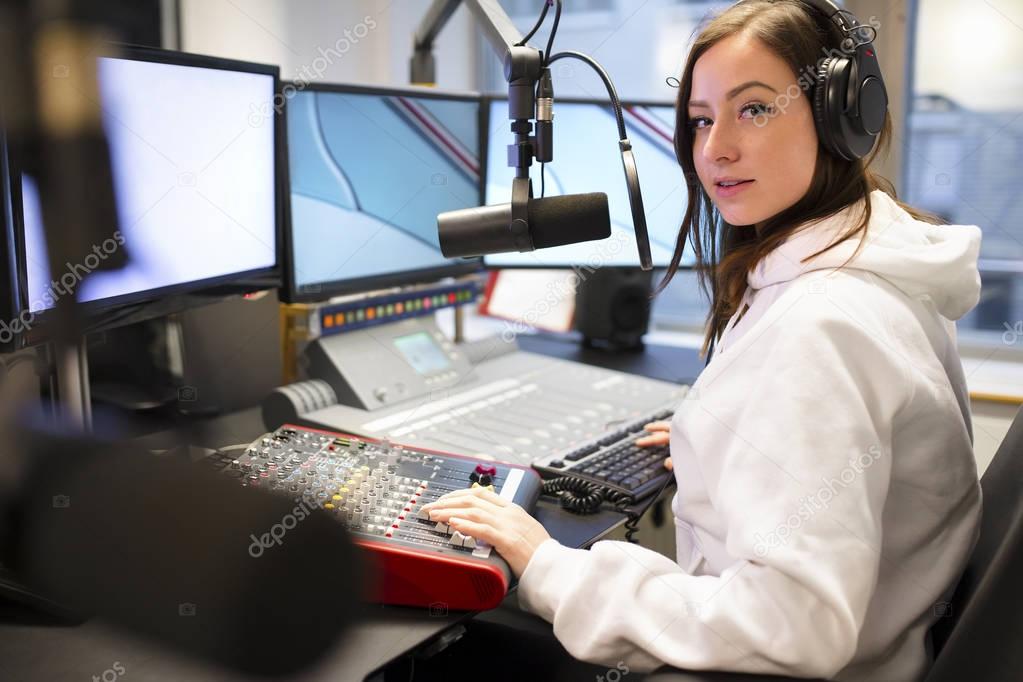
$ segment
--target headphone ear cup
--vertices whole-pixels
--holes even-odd
[[[843,159],[852,160],[857,157],[850,154],[843,143],[842,114],[841,107],[844,101],[844,97],[850,66],[849,59],[830,57],[823,60],[817,69],[813,103],[813,114],[818,135],[822,144],[828,152]]]

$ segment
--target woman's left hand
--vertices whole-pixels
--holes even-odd
[[[422,508],[430,513],[431,520],[448,524],[450,528],[489,544],[507,561],[513,573],[517,578],[521,576],[537,548],[550,537],[544,527],[520,506],[499,496],[487,488],[478,487],[451,492]]]

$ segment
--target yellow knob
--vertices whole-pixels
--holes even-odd
[[[335,505],[329,502],[323,505],[324,509],[331,510],[335,508]]]

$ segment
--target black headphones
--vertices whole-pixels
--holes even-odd
[[[851,161],[865,157],[872,149],[882,129],[887,111],[888,98],[873,42],[876,37],[876,30],[873,26],[861,24],[851,12],[841,9],[830,0],[799,0],[826,19],[835,23],[844,36],[839,46],[830,48],[813,70],[812,107],[816,130],[821,143],[828,152],[842,159]],[[673,87],[679,86],[676,78],[668,76],[667,83]]]
[[[849,12],[838,7],[830,0],[800,0],[838,25],[844,36],[840,46],[825,55],[816,68],[812,106],[816,128],[820,141],[829,152],[845,160],[861,159],[870,152],[883,126],[887,110],[888,98],[873,42],[876,37],[876,30],[873,26],[863,25]]]

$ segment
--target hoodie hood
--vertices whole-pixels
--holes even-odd
[[[931,299],[941,315],[951,320],[959,319],[975,306],[979,299],[981,285],[977,262],[981,241],[981,229],[975,226],[949,225],[936,226],[915,219],[882,190],[874,190],[870,195],[872,213],[861,251],[843,268],[867,271],[885,279],[910,297]],[[801,260],[833,243],[862,220],[863,204],[862,200],[831,216],[802,226],[758,264],[748,276],[748,285],[755,290],[788,281],[808,272],[841,267],[852,256],[860,242],[861,234],[848,239],[828,251],[804,262]]]

